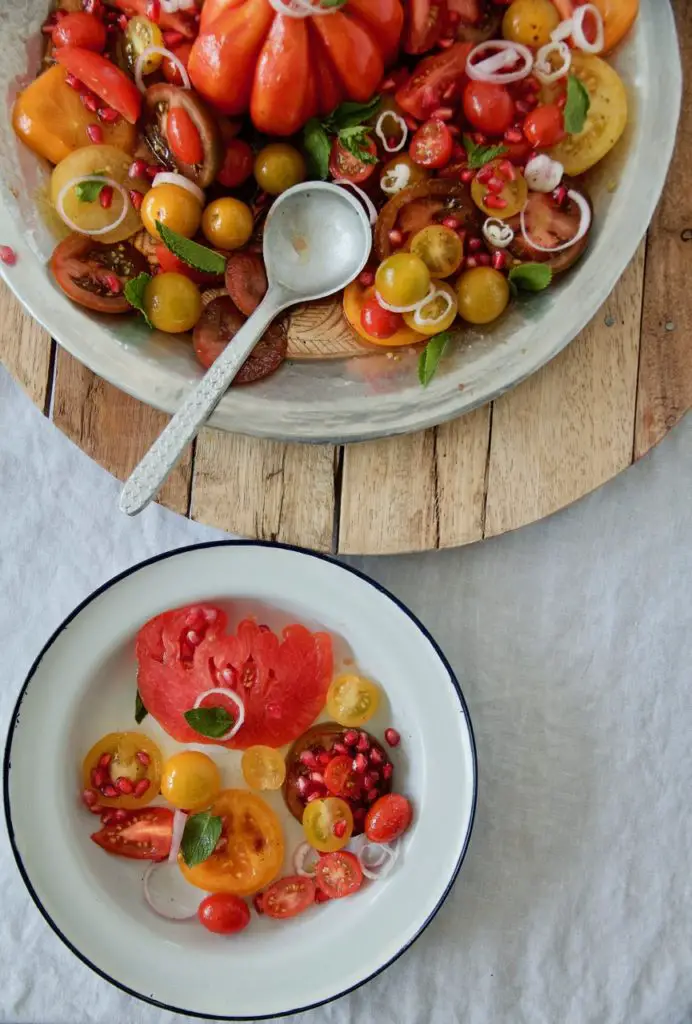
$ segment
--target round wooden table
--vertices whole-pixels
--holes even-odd
[[[684,105],[676,154],[663,198],[647,237],[611,296],[583,333],[549,365],[500,399],[454,422],[413,435],[345,447],[287,445],[205,430],[174,472],[161,493],[161,503],[195,520],[249,537],[284,541],[323,551],[366,554],[398,553],[456,546],[500,534],[548,516],[596,488],[648,452],[692,408],[692,303],[689,296],[689,269],[692,264],[692,103]],[[166,416],[132,399],[93,374],[56,345],[3,288],[0,298],[0,358],[51,420],[86,453],[123,480],[165,424]],[[675,5],[685,70],[692,73],[692,4],[676,0]]]

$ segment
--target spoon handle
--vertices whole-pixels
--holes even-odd
[[[262,302],[216,360],[176,413],[126,481],[120,496],[120,509],[132,517],[142,511],[155,496],[184,452],[209,417],[270,323],[286,305],[285,298],[280,292],[270,290]]]

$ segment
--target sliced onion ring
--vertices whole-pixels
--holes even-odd
[[[362,201],[366,208],[368,213],[371,225],[375,224],[378,216],[377,211],[370,197],[356,184],[345,178],[337,178],[333,183],[337,185],[344,185],[353,189]]]
[[[509,224],[497,218],[488,218],[483,225],[482,232],[487,242],[495,248],[503,249],[508,247],[514,239],[515,235],[514,231]]]
[[[534,75],[544,84],[549,84],[566,76],[571,66],[572,60],[572,51],[565,41],[553,41],[540,48],[537,53],[534,68]],[[550,59],[554,53],[562,60],[560,65],[554,67]]]
[[[215,742],[220,743],[224,742],[234,737],[244,723],[245,717],[245,707],[241,698],[233,691],[227,688],[216,687],[218,688],[212,688],[198,695],[194,704],[195,709],[199,708],[203,700],[209,696],[216,695],[221,695],[226,697],[233,701],[238,707],[238,715],[233,725],[226,733],[219,737],[215,738]]]
[[[349,843],[348,848],[358,857],[364,876],[372,880],[382,880],[389,874],[399,855],[399,843],[391,844],[370,842],[364,834],[357,837]]]
[[[404,306],[396,306],[389,304],[383,299],[378,291],[375,292],[375,296],[380,306],[388,311],[396,313],[402,313],[413,312],[421,306],[425,304],[432,299],[436,291],[435,286],[431,284],[429,291],[423,299],[410,305]]]
[[[67,182],[58,195],[55,205],[58,213],[66,225],[73,231],[79,234],[91,236],[97,236],[105,234],[118,228],[127,215],[130,204],[129,196],[123,187],[113,179],[99,174],[77,176]],[[102,228],[89,230],[79,227],[67,214],[64,208],[64,201],[67,194],[71,189],[82,183],[99,182],[105,186],[109,186],[119,193],[123,201],[122,209],[118,217],[110,224]]]
[[[394,195],[408,186],[411,175],[410,167],[402,163],[386,172],[380,180],[380,187],[387,195]]]
[[[605,43],[605,30],[604,21],[600,11],[594,4],[588,3],[576,8],[572,21],[572,39],[576,47],[588,54],[597,54],[603,51]],[[590,42],[586,37],[583,24],[589,14],[596,22],[596,41]]]
[[[527,46],[507,40],[489,40],[478,45],[470,53],[467,59],[466,70],[469,77],[475,80],[506,84],[522,80],[530,74],[534,63],[533,53]],[[496,52],[475,64],[474,58],[488,50],[492,47]],[[518,60],[522,60],[523,64],[520,69],[513,71],[505,70]]]
[[[155,913],[170,921],[183,921],[188,920],[196,915],[199,902],[199,891],[186,882],[177,864],[164,861],[150,863],[143,877],[143,889],[145,900]]]
[[[443,321],[448,315],[451,309],[455,306],[455,302],[451,295],[445,290],[436,288],[429,300],[419,304],[414,311],[413,320],[414,324],[419,327],[432,327]],[[431,318],[424,318],[421,313],[426,306],[440,297],[446,302],[444,310],[436,316]]]
[[[385,151],[389,153],[394,153],[399,151],[404,148],[408,135],[408,128],[403,117],[392,110],[385,110],[379,116],[375,125],[375,133],[381,141]],[[394,120],[402,131],[402,138],[396,145],[391,146],[382,126],[387,118]]]
[[[269,0],[270,4],[277,13],[294,18],[304,18],[310,16],[331,14],[339,9],[339,5],[336,4],[331,7],[325,7],[319,2],[310,2],[310,0]]]
[[[551,34],[551,40],[554,42],[559,42],[568,40],[571,37],[573,29],[573,24],[572,19],[566,19],[561,22]]]
[[[582,239],[587,233],[590,227],[592,217],[590,205],[583,195],[573,190],[568,190],[567,196],[579,206],[581,216],[579,228],[572,239],[556,247],[545,247],[532,240],[528,234],[526,227],[525,210],[521,211],[520,218],[522,235],[529,246],[538,251],[550,254],[555,254],[570,248]]]
[[[174,185],[188,190],[203,206],[205,202],[205,194],[201,189],[182,174],[171,172],[160,172],[154,178],[152,182],[152,188],[159,185],[168,184]]]
[[[180,74],[183,82],[182,88],[187,90],[191,89],[191,83],[187,70],[181,60],[170,50],[163,47],[153,46],[149,46],[142,51],[137,58],[134,69],[135,82],[140,92],[146,92],[146,86],[143,80],[143,66],[148,57],[155,54],[159,54],[172,62]]]
[[[294,853],[293,860],[294,868],[297,874],[303,877],[309,877],[314,878],[316,866],[320,859],[320,855],[318,851],[307,842],[302,842],[296,849]],[[312,864],[310,862],[312,857]]]
[[[184,830],[188,815],[183,811],[176,809],[173,816],[173,822],[171,844],[168,859],[169,864],[177,862],[178,855]]]

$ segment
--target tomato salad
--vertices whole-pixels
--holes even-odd
[[[225,611],[207,604],[172,609],[148,621],[136,634],[137,686],[134,713],[136,728],[110,733],[97,741],[84,757],[81,779],[83,805],[101,821],[91,840],[111,855],[150,862],[143,877],[144,898],[153,911],[173,921],[197,918],[211,933],[230,934],[243,930],[253,919],[248,898],[257,913],[279,919],[292,917],[319,903],[351,896],[366,882],[384,879],[397,860],[400,839],[414,816],[409,799],[393,790],[395,767],[391,751],[400,745],[400,735],[392,726],[384,730],[382,741],[364,729],[381,707],[381,687],[349,667],[335,673],[331,636],[293,623],[278,636],[268,626],[246,619],[230,634]],[[292,852],[290,874],[282,874],[287,842],[278,813],[261,794],[281,791],[287,811],[302,825],[303,839]],[[139,728],[149,715],[180,747],[166,758],[157,743]],[[246,788],[229,788],[226,776],[238,768],[229,751],[242,751],[240,767]],[[198,746],[206,744],[228,749],[214,760]]]
[[[355,190],[369,211],[373,227],[372,262],[343,293],[344,315],[361,342],[375,347],[422,346],[418,375],[425,386],[435,371],[455,325],[487,325],[498,319],[521,291],[540,291],[581,256],[588,244],[593,212],[582,176],[604,158],[621,136],[628,119],[626,88],[606,57],[623,39],[639,14],[636,0],[92,0],[64,0],[43,25],[48,45],[45,70],[16,100],[12,125],[25,144],[54,165],[50,201],[71,234],[56,247],[50,270],[69,298],[94,311],[121,315],[138,309],[150,327],[174,334],[192,332],[193,351],[204,367],[210,366],[255,308],[268,288],[260,251],[263,221],[276,195],[307,179],[328,179]],[[276,371],[287,354],[285,330],[281,323],[272,326],[234,383],[247,384]]]

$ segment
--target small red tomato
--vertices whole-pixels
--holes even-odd
[[[167,117],[166,132],[169,144],[174,156],[184,163],[190,165],[201,164],[204,158],[204,152],[201,138],[198,130],[191,117],[183,107],[179,106],[170,110]]]
[[[231,139],[227,146],[225,156],[221,169],[217,175],[217,180],[223,185],[229,188],[239,187],[253,174],[254,160],[254,154],[248,143],[241,139]]]
[[[430,119],[422,124],[415,133],[409,148],[409,155],[417,165],[433,169],[444,167],[450,160],[453,148],[453,138],[446,123],[438,119]]]
[[[546,148],[557,144],[565,137],[563,111],[556,105],[551,104],[538,107],[527,115],[523,128],[526,138],[534,148]]]
[[[395,334],[403,325],[402,315],[384,309],[374,297],[363,303],[361,311],[361,323],[366,332],[376,338],[385,339]]]
[[[162,65],[162,72],[165,79],[170,83],[179,86],[183,85],[183,79],[179,69],[175,63],[169,58],[164,58]],[[187,67],[192,47],[192,43],[184,43],[170,50],[174,54],[187,70]]]
[[[470,81],[465,89],[463,103],[465,116],[472,125],[481,132],[491,135],[501,135],[511,126],[515,118],[515,104],[506,87],[500,84],[480,81]]]
[[[354,854],[347,851],[340,851],[330,853],[321,857],[316,867],[315,880],[319,890],[331,899],[342,898],[356,892],[361,886],[363,879],[363,873],[359,860]]]
[[[99,53],[105,49],[107,38],[105,26],[101,20],[93,15],[82,12],[74,12],[66,15],[58,22],[52,33],[52,39],[54,47],[75,46]]]
[[[203,926],[210,931],[219,934],[232,934],[243,930],[248,924],[250,920],[250,912],[248,906],[240,897],[233,894],[220,893],[208,896],[198,905],[198,917]]]
[[[412,821],[412,809],[410,803],[404,796],[397,794],[388,794],[378,799],[372,806],[368,812],[365,825],[365,834],[370,841],[380,843],[392,841],[404,833]]]
[[[369,160],[363,160],[349,151],[339,140],[335,139],[332,146],[329,164],[329,171],[333,179],[345,179],[354,184],[359,184],[367,180],[378,165],[376,143],[372,138],[368,138],[366,142],[359,147],[369,154]]]

